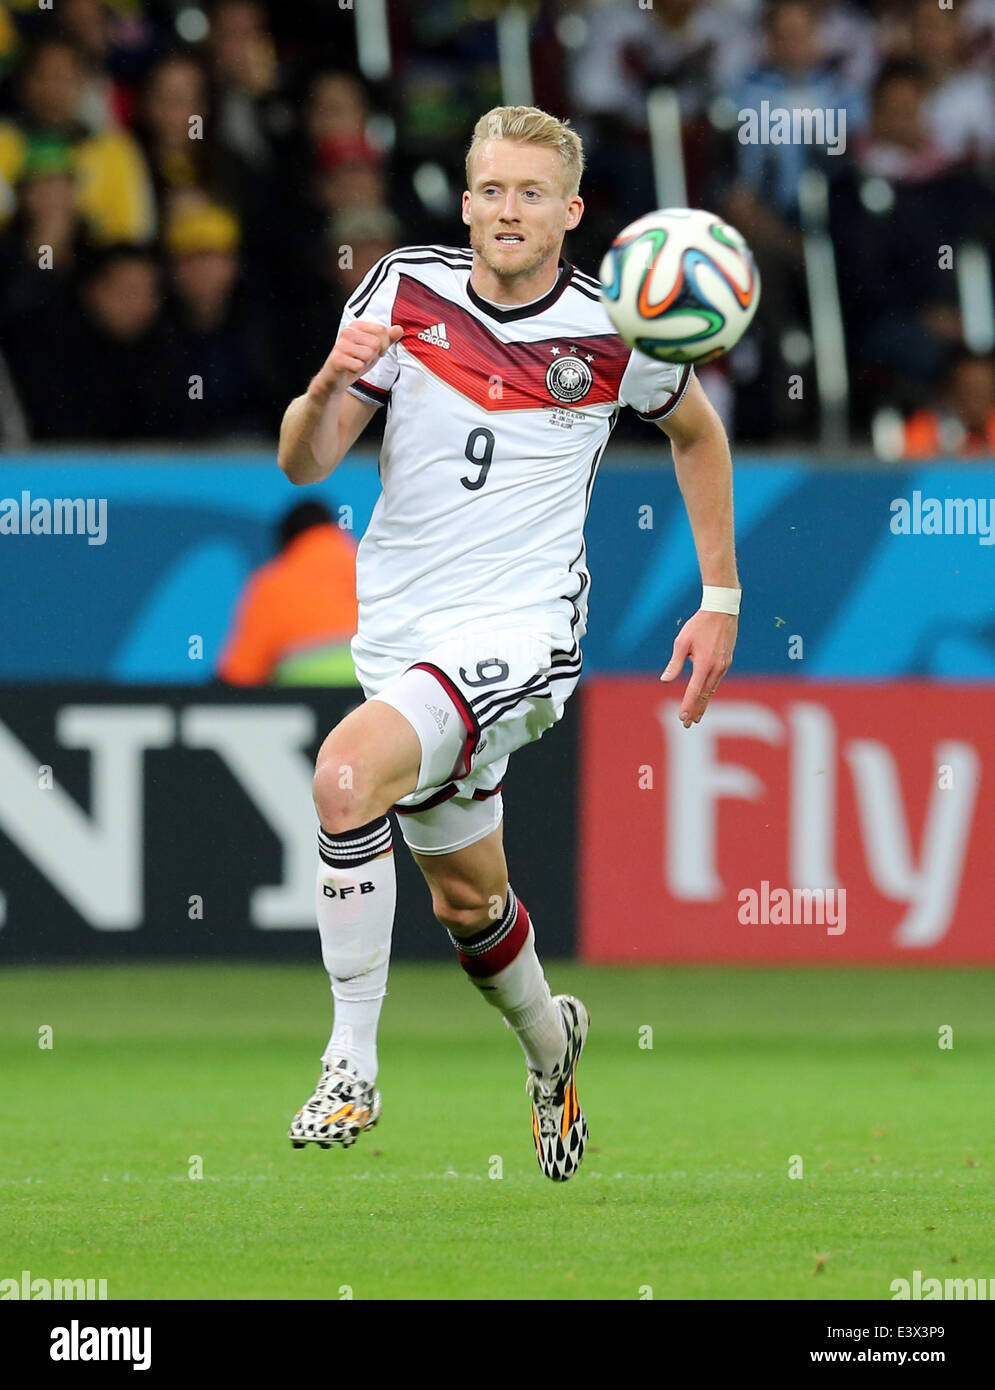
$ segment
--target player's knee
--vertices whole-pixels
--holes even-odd
[[[376,700],[369,700],[349,713],[329,734],[319,751],[313,785],[314,802],[322,824],[331,834],[354,829],[382,816],[403,796],[414,790],[417,784],[421,751],[417,735],[407,719],[387,704]]]
[[[500,919],[503,908],[503,901],[499,893],[489,895],[481,891],[479,887],[463,880],[453,880],[433,889],[433,911],[436,918],[443,926],[457,934],[464,934],[481,930],[490,923]]]
[[[368,759],[361,748],[334,745],[324,748],[316,765],[313,783],[314,804],[321,824],[330,833],[338,833],[365,825],[387,812],[392,802],[382,787]]]

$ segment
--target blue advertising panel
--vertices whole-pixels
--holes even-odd
[[[273,553],[275,524],[285,511],[307,497],[322,497],[343,529],[362,536],[380,489],[373,455],[350,457],[326,484],[301,490],[290,485],[269,455],[197,456],[68,453],[5,458],[0,466],[0,587],[3,605],[0,681],[209,682],[243,583]],[[739,674],[861,679],[909,676],[982,680],[995,678],[995,466],[931,465],[892,470],[836,468],[738,458],[735,479],[737,541],[744,600],[735,668]],[[658,672],[666,664],[677,627],[696,607],[701,593],[691,533],[669,461],[662,453],[660,466],[604,465],[593,490],[586,531],[592,582],[584,671]],[[86,502],[84,534],[47,534],[45,506],[61,498]]]

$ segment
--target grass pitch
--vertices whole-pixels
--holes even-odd
[[[577,1078],[592,1137],[581,1172],[561,1186],[542,1178],[532,1150],[524,1061],[514,1039],[453,965],[394,967],[381,1035],[382,1121],[349,1151],[293,1150],[284,1135],[291,1115],[314,1087],[330,1015],[326,977],[314,967],[223,965],[9,969],[0,978],[0,1277],[106,1277],[109,1298],[380,1299],[617,1299],[658,1298],[887,1299],[895,1277],[995,1277],[992,1261],[993,1149],[990,1109],[995,1040],[991,974],[965,971],[604,969],[565,963],[547,967],[554,990],[579,993],[592,1012],[592,1031]],[[953,1028],[952,1050],[938,1047],[942,1026]],[[52,1048],[38,1047],[43,1027],[52,1028]]]

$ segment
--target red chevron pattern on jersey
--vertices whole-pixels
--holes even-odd
[[[489,412],[552,408],[565,404],[548,390],[545,376],[557,357],[570,355],[571,346],[591,370],[593,380],[589,390],[570,405],[578,409],[597,404],[615,402],[631,351],[616,334],[575,337],[552,337],[535,342],[505,343],[491,333],[473,314],[402,272],[394,302],[392,321],[405,329],[401,344],[434,375]],[[444,322],[449,348],[419,338],[418,334]],[[500,377],[500,395],[495,388],[494,377]]]

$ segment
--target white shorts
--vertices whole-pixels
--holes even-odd
[[[423,854],[443,854],[468,846],[494,830],[502,818],[501,786],[511,752],[541,737],[559,718],[580,677],[582,658],[579,645],[558,623],[547,631],[528,628],[468,629],[455,633],[430,651],[388,656],[372,653],[356,636],[351,645],[356,672],[367,699],[381,700],[402,712],[418,733],[422,751],[418,785],[394,806],[404,838],[410,849]]]

